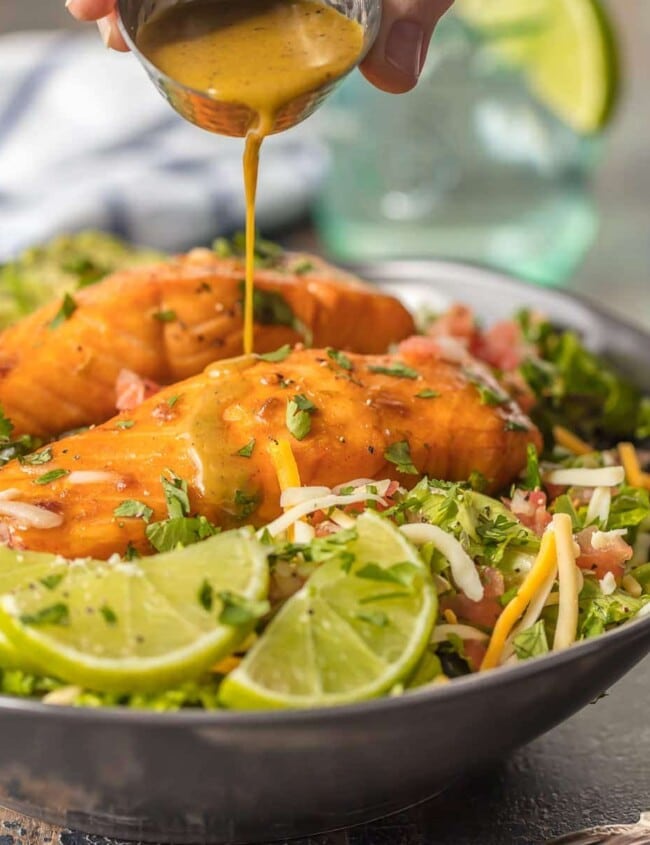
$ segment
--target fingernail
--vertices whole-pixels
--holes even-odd
[[[108,18],[102,18],[97,21],[97,24],[100,34],[105,46],[108,48],[109,47],[112,31],[112,21]]]
[[[422,59],[424,36],[423,28],[419,23],[407,20],[398,20],[391,27],[385,46],[385,57],[386,61],[407,77],[416,80],[420,74]]]

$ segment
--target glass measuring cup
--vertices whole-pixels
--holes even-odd
[[[256,114],[248,107],[242,103],[220,100],[203,91],[191,88],[173,79],[153,65],[139,49],[136,42],[138,30],[152,17],[172,7],[193,0],[118,0],[118,12],[120,29],[128,45],[144,67],[152,81],[162,95],[179,114],[189,121],[206,130],[227,136],[244,137],[256,119]],[[381,0],[320,0],[361,25],[363,30],[363,47],[358,59],[357,64],[366,56],[378,33],[381,17]],[[268,134],[273,134],[291,128],[309,116],[324,100],[346,74],[335,79],[331,79],[315,90],[302,94],[286,104],[275,114],[273,124]]]

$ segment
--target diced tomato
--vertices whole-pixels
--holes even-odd
[[[482,662],[487,650],[487,646],[484,642],[474,639],[463,640],[463,648],[465,656],[468,658],[471,670],[477,672],[480,668]]]
[[[535,352],[534,348],[525,341],[519,325],[514,321],[509,320],[496,323],[483,334],[476,349],[477,356],[499,370],[507,372],[518,368],[524,359]]]
[[[480,573],[484,588],[484,597],[477,602],[471,600],[461,593],[454,596],[441,598],[440,603],[441,610],[451,609],[459,620],[488,629],[492,629],[503,609],[498,599],[504,593],[505,587],[502,573],[497,569],[490,567],[484,567]]]
[[[118,411],[132,410],[139,406],[146,399],[158,392],[162,387],[152,380],[140,377],[139,375],[127,369],[122,369],[119,373],[116,382],[116,407]]]
[[[465,346],[469,349],[475,344],[479,337],[479,333],[472,310],[463,304],[454,304],[444,313],[435,320],[429,327],[427,333],[431,337],[437,337],[441,336],[452,337],[463,341]]]
[[[401,342],[398,347],[398,355],[409,360],[416,364],[426,362],[433,358],[436,359],[441,357],[441,351],[434,339],[424,336],[414,335]]]
[[[330,520],[324,520],[315,527],[315,537],[324,537],[337,533],[342,529],[339,525]]]
[[[543,491],[527,491],[516,489],[511,500],[504,500],[512,512],[524,526],[541,536],[552,520],[552,516],[547,509],[547,496]]]
[[[576,538],[581,551],[577,561],[578,566],[583,569],[594,573],[600,581],[608,572],[612,573],[619,585],[625,571],[625,563],[633,556],[633,549],[620,535],[612,535],[607,538],[606,545],[601,548],[594,548],[592,544],[593,535],[596,530],[592,525],[577,534]]]

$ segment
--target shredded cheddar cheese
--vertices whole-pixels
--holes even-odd
[[[224,658],[212,667],[212,672],[225,675],[237,668],[241,662],[241,658],[232,655]]]
[[[559,425],[553,427],[553,435],[557,443],[561,446],[567,449],[577,455],[583,455],[588,454],[594,451],[592,446],[564,427]]]
[[[450,624],[458,624],[458,620],[456,615],[452,609],[446,609],[443,611],[443,615],[446,621]]]
[[[553,531],[547,531],[543,536],[539,553],[530,571],[519,588],[516,594],[507,605],[499,617],[492,634],[487,651],[480,667],[480,671],[495,668],[499,663],[507,638],[515,624],[533,598],[544,584],[549,574],[556,565],[556,546],[555,535]]]
[[[553,650],[563,649],[575,642],[578,622],[578,585],[571,517],[567,514],[557,512],[553,517],[553,527],[556,538],[559,590],[558,616],[553,645]]]
[[[635,487],[644,487],[650,490],[650,475],[642,471],[635,447],[632,443],[626,442],[620,442],[617,447],[621,462],[625,471],[625,476],[628,484]]]
[[[274,467],[280,488],[282,492],[290,488],[299,488],[301,485],[300,475],[293,451],[288,441],[283,439],[269,441],[268,452]],[[288,539],[293,542],[296,534],[292,525],[288,530]]]

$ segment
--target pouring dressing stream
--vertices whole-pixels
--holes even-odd
[[[255,239],[255,206],[260,150],[264,137],[277,130],[282,111],[322,88],[328,88],[358,63],[364,47],[364,29],[359,23],[317,0],[191,0],[154,15],[138,29],[135,41],[140,51],[153,65],[172,79],[213,99],[243,106],[249,111],[243,164],[246,201],[246,275],[244,313],[244,352],[249,355],[253,351]]]

